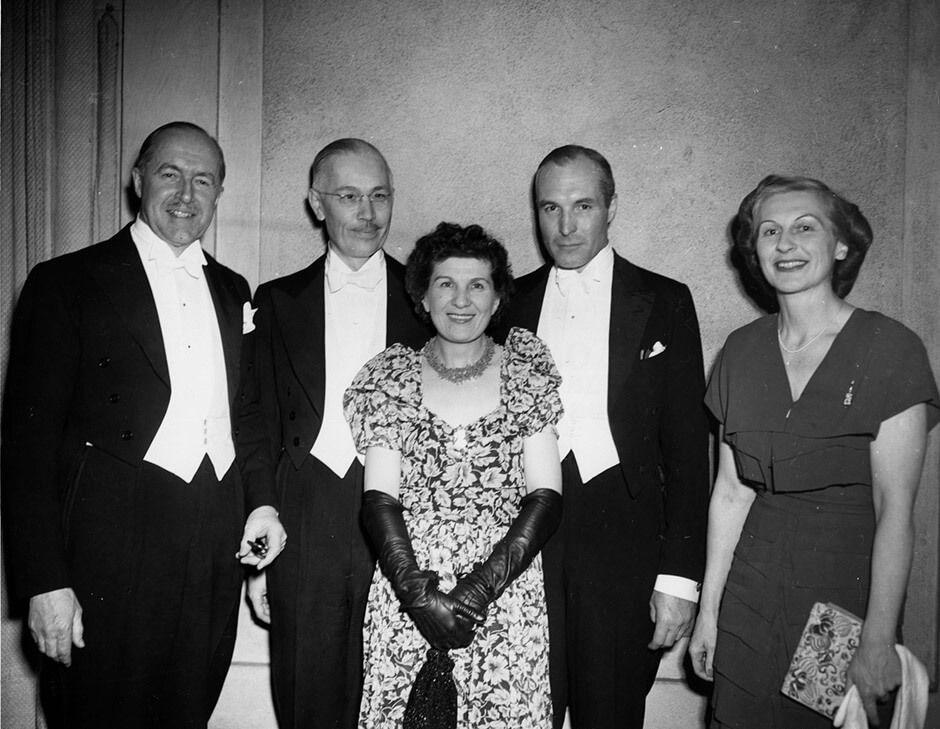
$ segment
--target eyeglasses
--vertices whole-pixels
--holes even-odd
[[[366,197],[376,209],[385,209],[390,203],[393,195],[392,191],[377,191],[366,194],[358,194],[350,192],[341,192],[339,193],[329,192],[313,189],[317,194],[336,197],[339,205],[345,208],[357,208]]]

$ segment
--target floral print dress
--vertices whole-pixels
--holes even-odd
[[[562,412],[558,388],[561,380],[545,344],[523,329],[512,329],[500,360],[501,390],[499,407],[469,424],[453,428],[422,405],[421,354],[397,344],[372,359],[358,375],[345,396],[345,410],[359,452],[375,444],[401,452],[400,500],[419,566],[439,573],[441,591],[451,590],[458,576],[486,558],[516,517],[526,489],[523,467],[523,440],[558,422]],[[541,563],[540,555],[491,607],[471,646],[450,651],[458,694],[458,726],[471,728],[546,729],[552,724],[548,655],[548,630]],[[413,680],[426,659],[428,645],[407,614],[402,612],[390,584],[377,566],[372,584],[364,627],[364,691],[358,724],[365,729],[400,727]]]

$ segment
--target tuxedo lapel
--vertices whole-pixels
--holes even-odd
[[[519,290],[513,303],[511,325],[525,328],[532,332],[537,333],[540,319],[542,306],[545,294],[545,290],[552,267],[551,265],[545,265],[536,271],[527,282],[526,288]]]
[[[235,397],[239,387],[241,342],[243,337],[241,312],[243,304],[239,299],[238,293],[231,284],[232,282],[223,269],[214,259],[206,254],[207,264],[204,268],[209,290],[215,310],[223,349],[229,397],[230,401]]]
[[[169,372],[158,314],[150,285],[139,256],[130,234],[129,224],[104,245],[98,248],[98,255],[88,262],[89,272],[110,300],[118,316],[133,339],[138,342],[158,377],[170,388]]]
[[[643,288],[643,283],[635,266],[615,254],[611,296],[611,309],[609,333],[608,392],[608,413],[612,411],[639,356],[642,338],[655,298],[654,291]]]
[[[324,335],[325,327],[324,316],[325,255],[306,268],[307,275],[299,278],[297,286],[290,289],[274,289],[271,294],[274,317],[283,339],[284,350],[291,362],[291,366],[318,415],[322,416],[322,411],[325,399],[325,350]]]

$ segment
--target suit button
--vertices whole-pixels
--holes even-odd
[[[288,396],[291,395],[292,391],[292,387],[288,385],[286,391],[286,392]]]
[[[106,357],[102,357],[104,358],[99,359],[98,364],[99,367],[104,368],[108,367],[110,363],[110,358]]]
[[[298,446],[300,445],[300,441],[299,437],[294,437],[293,440],[293,444],[294,446]]]
[[[639,466],[638,468],[638,472],[642,474],[643,472],[644,474],[646,469],[645,466]]]
[[[239,433],[239,429],[237,428],[235,429],[234,430],[234,436],[237,437],[238,437]]]
[[[120,395],[116,393],[112,393],[109,398],[109,400],[112,404],[116,404],[121,400]]]
[[[650,438],[648,435],[644,435],[641,442],[648,443],[650,442]]]
[[[295,411],[291,411],[289,414],[289,420],[293,421],[296,420],[296,413]]]
[[[121,436],[122,440],[127,441],[131,440],[134,436],[133,432],[131,431],[124,431]]]

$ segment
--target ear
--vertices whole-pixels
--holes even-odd
[[[608,227],[614,219],[616,214],[617,208],[617,196],[618,195],[614,194],[611,199],[610,203],[608,207],[607,221]]]
[[[843,242],[839,241],[836,246],[835,253],[835,260],[844,260],[847,256],[849,250],[847,245]]]
[[[425,294],[426,295],[422,297],[421,302],[425,312],[429,313],[430,312],[430,308],[427,299],[427,295]]]
[[[224,191],[224,187],[220,187],[217,194],[216,195],[214,205],[217,208],[218,203],[221,196]]]
[[[492,306],[490,315],[492,316],[495,314],[499,307],[501,301],[499,297],[496,297]]]
[[[324,221],[325,217],[321,196],[311,187],[308,193],[308,201],[313,212],[318,221]]]
[[[142,180],[142,176],[140,171],[136,167],[132,169],[132,177],[134,190],[137,197],[139,200],[141,198]]]

